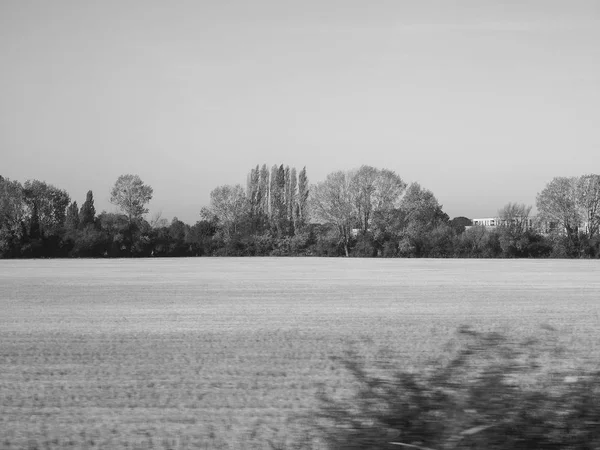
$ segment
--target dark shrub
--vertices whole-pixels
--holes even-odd
[[[551,352],[538,341],[515,343],[496,333],[479,333],[463,327],[458,334],[467,341],[447,361],[434,364],[418,373],[399,371],[384,376],[367,369],[362,359],[351,353],[339,360],[353,376],[358,385],[357,393],[346,399],[334,398],[324,392],[320,394],[320,410],[313,416],[312,425],[328,449],[393,449],[404,448],[431,449],[600,449],[600,372],[588,372],[576,377],[565,377],[566,373],[542,372],[538,357]]]

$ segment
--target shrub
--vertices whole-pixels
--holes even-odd
[[[352,251],[352,256],[359,257],[373,257],[377,256],[377,249],[374,242],[373,237],[369,234],[361,234],[356,238],[356,243]]]
[[[357,381],[358,389],[352,397],[341,400],[323,392],[319,395],[320,407],[311,423],[328,449],[391,449],[406,448],[429,449],[585,449],[600,448],[600,372],[586,372],[583,376],[571,377],[559,372],[544,372],[539,364],[540,356],[549,352],[542,341],[511,342],[504,336],[494,333],[480,333],[463,327],[458,334],[467,341],[445,362],[440,361],[418,373],[400,371],[384,376],[366,368],[363,360],[351,352],[339,360]]]

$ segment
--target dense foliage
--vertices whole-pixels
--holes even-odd
[[[339,171],[328,175],[324,181],[310,185],[305,167],[301,171],[282,165],[270,167],[257,165],[249,173],[246,187],[226,185],[215,188],[210,195],[210,204],[201,210],[199,220],[192,226],[174,218],[170,224],[159,216],[147,221],[145,216],[154,190],[135,175],[121,175],[111,190],[111,201],[122,213],[95,212],[93,192],[89,191],[80,209],[65,191],[45,182],[34,180],[21,183],[0,177],[0,258],[71,257],[225,256],[308,256],[508,258],[577,257],[596,258],[600,256],[600,175],[587,175],[577,178],[554,178],[537,196],[538,219],[533,226],[529,216],[531,207],[510,203],[498,211],[499,225],[492,228],[474,225],[467,217],[449,218],[432,192],[415,183],[408,185],[393,171],[365,166],[347,172]]]

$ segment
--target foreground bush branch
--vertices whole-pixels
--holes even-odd
[[[516,343],[497,333],[482,333],[462,327],[457,334],[461,347],[446,361],[433,364],[417,374],[399,370],[391,374],[377,376],[375,368],[367,368],[363,359],[351,351],[339,360],[359,385],[351,398],[335,398],[323,391],[319,394],[320,408],[310,422],[327,448],[355,450],[361,449],[412,448],[424,450],[463,449],[600,449],[600,371],[581,371],[579,377],[542,367],[541,357],[551,355],[556,349],[547,333],[545,338]]]

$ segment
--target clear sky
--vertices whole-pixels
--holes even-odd
[[[81,205],[89,188],[95,193],[97,211],[115,209],[108,201],[110,189],[119,174],[135,173],[155,189],[150,209],[194,224],[213,187],[223,184],[244,183],[251,167],[263,163],[307,167],[310,182],[320,181],[328,172],[367,164],[396,170],[407,182],[417,181],[433,191],[451,217],[463,215],[473,218],[494,215],[507,201],[535,204],[535,196],[553,177],[600,173],[600,0],[527,1],[327,0],[63,1],[1,0],[0,5],[0,174],[15,180],[40,179],[65,189]]]

